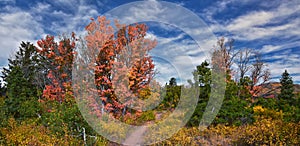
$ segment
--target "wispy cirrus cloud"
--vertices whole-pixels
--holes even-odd
[[[158,36],[151,32],[147,34],[147,38],[156,39],[158,42],[157,46],[151,51],[151,55],[154,59],[158,73],[156,78],[160,83],[164,83],[168,82],[171,77],[177,78],[179,84],[187,84],[187,80],[193,79],[192,73],[195,69],[197,65],[201,64],[205,60],[210,60],[208,53],[210,52],[208,50],[201,49],[195,41],[190,39],[186,33],[182,32],[172,36],[166,37],[168,36]]]
[[[274,45],[268,44],[264,45],[260,48],[260,52],[263,54],[267,54],[277,52],[281,52],[286,50],[286,49],[298,47],[300,46],[300,42],[294,41],[292,42],[281,43],[278,45]]]
[[[120,11],[118,15],[121,16],[121,23],[136,22],[141,19],[146,21],[152,19],[154,20],[165,19],[170,23],[160,23],[158,27],[164,31],[158,32],[148,33],[159,40],[159,44],[157,48],[157,54],[165,57],[169,57],[170,61],[176,64],[188,62],[181,54],[189,56],[195,66],[200,64],[204,60],[203,51],[208,55],[212,47],[216,42],[215,38],[204,34],[209,34],[211,30],[217,35],[235,38],[237,45],[241,42],[251,46],[241,46],[244,47],[250,47],[261,52],[269,65],[273,77],[277,77],[281,75],[282,69],[287,68],[298,80],[297,70],[299,49],[300,35],[300,2],[297,0],[292,0],[285,2],[278,0],[270,1],[248,0],[241,1],[237,0],[222,0],[211,2],[201,2],[195,1],[199,5],[195,5],[192,1],[176,1],[177,5],[186,7],[194,12],[203,19],[210,29],[202,29],[205,27],[199,27],[199,21],[186,17],[185,13],[176,7],[169,11],[156,0],[152,0],[146,5],[141,5]],[[0,0],[0,40],[1,38],[0,47],[1,51],[0,58],[0,66],[5,66],[8,56],[13,53],[13,50],[17,49],[21,41],[30,41],[34,43],[47,34],[57,35],[63,33],[70,33],[74,31],[78,34],[83,34],[84,30],[84,26],[90,22],[89,18],[98,16],[117,6],[129,2],[112,1],[95,1],[74,0],[66,1],[62,0],[52,1],[49,0],[33,2],[29,4],[19,1],[9,0]],[[202,41],[199,47],[192,39],[198,39]],[[187,34],[193,34],[198,37],[187,38]],[[207,4],[201,9],[197,9],[200,4]],[[173,57],[167,56],[171,53],[174,53]],[[168,75],[173,76],[168,72],[162,67]],[[173,31],[177,33],[169,33]],[[189,70],[186,74],[190,74]]]
[[[16,0],[0,0],[0,4],[15,4],[16,2]]]
[[[299,63],[300,53],[299,49],[300,45],[300,1],[294,0],[283,2],[278,0],[272,1],[239,1],[231,0],[229,1],[218,1],[213,5],[204,10],[200,15],[204,17],[210,24],[211,29],[217,34],[233,38],[235,39],[237,43],[242,42],[246,44],[250,44],[253,49],[260,52],[263,56],[263,60],[265,60],[271,72],[272,80],[277,82],[285,68],[292,74],[297,83],[300,83],[300,78],[299,74],[300,70],[298,66]]]
[[[190,11],[181,7],[180,5],[172,5],[166,2],[161,3],[157,1],[149,1],[145,2],[130,3],[127,5],[117,8],[106,14],[110,19],[119,19],[121,23],[130,24],[138,22],[156,22],[156,25],[149,25],[150,28],[154,26],[161,30],[167,31],[166,35],[162,35],[158,33],[148,33],[149,37],[155,38],[158,42],[158,46],[151,51],[151,55],[155,58],[164,58],[160,61],[156,61],[156,65],[159,72],[158,76],[161,83],[167,82],[171,77],[175,77],[185,83],[189,79],[193,79],[192,72],[196,67],[194,66],[201,64],[202,61],[206,60],[210,60],[208,53],[216,42],[216,39],[205,24],[200,18]],[[200,41],[199,46],[194,40]],[[175,29],[177,33],[172,33]],[[170,70],[174,70],[171,73]]]
[[[257,9],[259,10],[253,9],[253,10],[240,15],[234,18],[221,22],[218,26],[222,30],[227,31],[232,34],[232,37],[241,40],[245,40],[249,41],[259,39],[267,39],[273,37],[280,37],[285,38],[294,36],[299,38],[300,24],[299,18],[300,10],[300,1],[290,1],[285,3],[276,3],[272,9],[264,10],[266,9]]]

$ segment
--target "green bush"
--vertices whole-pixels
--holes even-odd
[[[136,125],[137,124],[142,124],[149,121],[154,121],[155,119],[155,114],[153,110],[149,110],[149,111],[142,112],[142,114],[134,121]]]
[[[51,129],[50,130],[61,135],[65,134],[64,133],[63,128],[62,130],[61,125],[65,124],[68,128],[68,130],[72,132],[72,134],[76,135],[80,135],[82,132],[82,128],[86,129],[87,134],[91,135],[95,135],[96,134],[93,130],[84,119],[81,114],[73,97],[67,97],[65,102],[60,103],[57,101],[47,101],[43,102],[43,107],[45,112],[42,115],[40,121],[42,124],[47,126]]]
[[[260,105],[264,107],[265,108],[276,110],[280,107],[278,107],[278,103],[277,99],[273,98],[258,98],[258,101],[253,105],[255,106]]]
[[[228,100],[224,100],[224,101],[220,110],[216,118],[213,123],[216,124],[220,124],[220,123],[228,125],[235,125],[237,126],[248,123],[251,123],[253,119],[252,116],[252,108],[251,108],[247,106],[248,104],[246,101],[236,97],[232,97],[232,98]]]

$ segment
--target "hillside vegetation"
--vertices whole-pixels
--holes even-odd
[[[191,98],[195,96],[191,91],[196,88],[200,95],[195,97],[198,101],[196,108],[186,125],[170,138],[152,145],[300,145],[300,85],[295,85],[287,70],[283,71],[280,81],[270,83],[270,72],[258,52],[253,52],[248,49],[237,49],[233,47],[233,40],[225,41],[223,37],[217,43],[212,54],[211,62],[206,61],[198,65],[192,73],[194,80],[188,80],[189,85],[178,85],[175,77],[170,77],[169,83],[162,85],[154,80],[155,74],[155,65],[149,53],[156,45],[156,41],[145,38],[147,30],[146,24],[136,24],[127,26],[116,23],[118,30],[115,34],[113,28],[108,20],[104,17],[99,17],[86,26],[87,35],[83,40],[76,37],[74,33],[69,36],[65,35],[58,38],[49,35],[38,41],[36,46],[29,42],[22,42],[18,51],[15,56],[9,59],[9,67],[4,69],[3,73],[4,87],[1,87],[0,108],[0,145],[119,145],[100,135],[90,126],[81,113],[77,101],[82,100],[91,111],[88,113],[94,117],[104,118],[103,111],[122,122],[133,125],[140,125],[156,123],[169,116],[177,107],[184,95]],[[203,129],[199,129],[199,125],[210,98],[221,101],[221,107],[211,124]],[[154,109],[145,111],[129,108],[134,104],[140,107],[144,107],[133,101],[132,94],[140,99],[147,100],[147,105],[156,105]],[[125,127],[104,126],[100,127],[113,135],[117,133],[126,138]],[[215,88],[224,84],[226,86],[224,95],[211,93]],[[82,91],[89,91],[96,94],[96,98],[89,96],[85,97],[77,96]],[[95,89],[90,89],[87,83],[90,77],[94,78]],[[212,73],[215,68],[225,71],[224,79],[220,74]],[[81,50],[77,50],[75,46],[86,47],[87,52]],[[75,68],[83,72],[77,74],[71,73]],[[77,67],[79,63],[85,64],[87,69]],[[88,76],[91,69],[95,72],[92,76]],[[220,81],[214,81],[213,77],[220,78]],[[172,123],[165,128],[172,129]],[[131,55],[140,57],[128,57],[123,55]],[[232,64],[236,64],[239,68],[233,68]],[[72,82],[77,79],[83,79],[78,82]],[[154,104],[162,99],[159,105]],[[169,131],[156,131],[163,133]],[[95,62],[89,62],[90,58]],[[224,96],[224,100],[219,100]]]

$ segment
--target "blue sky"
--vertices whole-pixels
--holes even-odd
[[[267,1],[255,0],[226,0],[222,1],[200,0],[192,0],[172,1],[168,1],[176,4],[189,10],[205,22],[207,28],[218,38],[222,37],[235,39],[235,46],[237,49],[244,48],[250,48],[254,50],[260,51],[271,72],[272,81],[278,81],[281,75],[286,68],[292,76],[295,83],[300,83],[300,71],[299,67],[300,61],[300,0],[294,0],[285,1],[279,0]],[[84,26],[90,22],[90,18],[102,15],[115,8],[133,1],[116,0],[112,1],[106,0],[42,0],[44,1],[36,0],[27,1],[21,0],[0,0],[0,67],[7,66],[7,60],[18,47],[21,41],[29,41],[33,43],[42,38],[47,34],[56,35],[63,33],[70,33],[74,31],[78,34],[83,34]],[[215,40],[207,41],[199,46],[188,34],[197,33],[197,30],[184,31],[173,25],[157,22],[146,22],[149,27],[149,32],[147,37],[157,39],[159,45],[151,52],[156,62],[159,73],[157,77],[159,81],[164,82],[173,76],[179,79],[185,80],[191,78],[191,72],[195,66],[208,59],[204,56],[209,53]],[[145,18],[155,13],[159,14],[158,11],[162,13],[165,9],[155,0],[151,0],[151,6],[140,8],[127,9],[131,14]],[[177,11],[174,9],[174,15],[166,18],[181,19],[182,14],[176,18]],[[124,21],[129,20],[134,21],[134,19],[127,15]],[[193,24],[193,19],[189,22]]]

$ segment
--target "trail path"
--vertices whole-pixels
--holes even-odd
[[[143,143],[143,136],[147,129],[147,127],[146,126],[142,126],[140,127],[136,130],[131,133],[125,141],[124,143],[127,145],[131,146],[135,146],[140,145]]]
[[[143,143],[143,137],[147,130],[148,130],[147,126],[140,126],[139,128],[131,133],[124,142],[125,145],[132,146],[142,145]],[[162,113],[158,113],[157,115],[156,113],[156,119],[161,119],[162,115]],[[152,124],[155,122],[153,121],[148,121],[150,122],[146,124]]]

